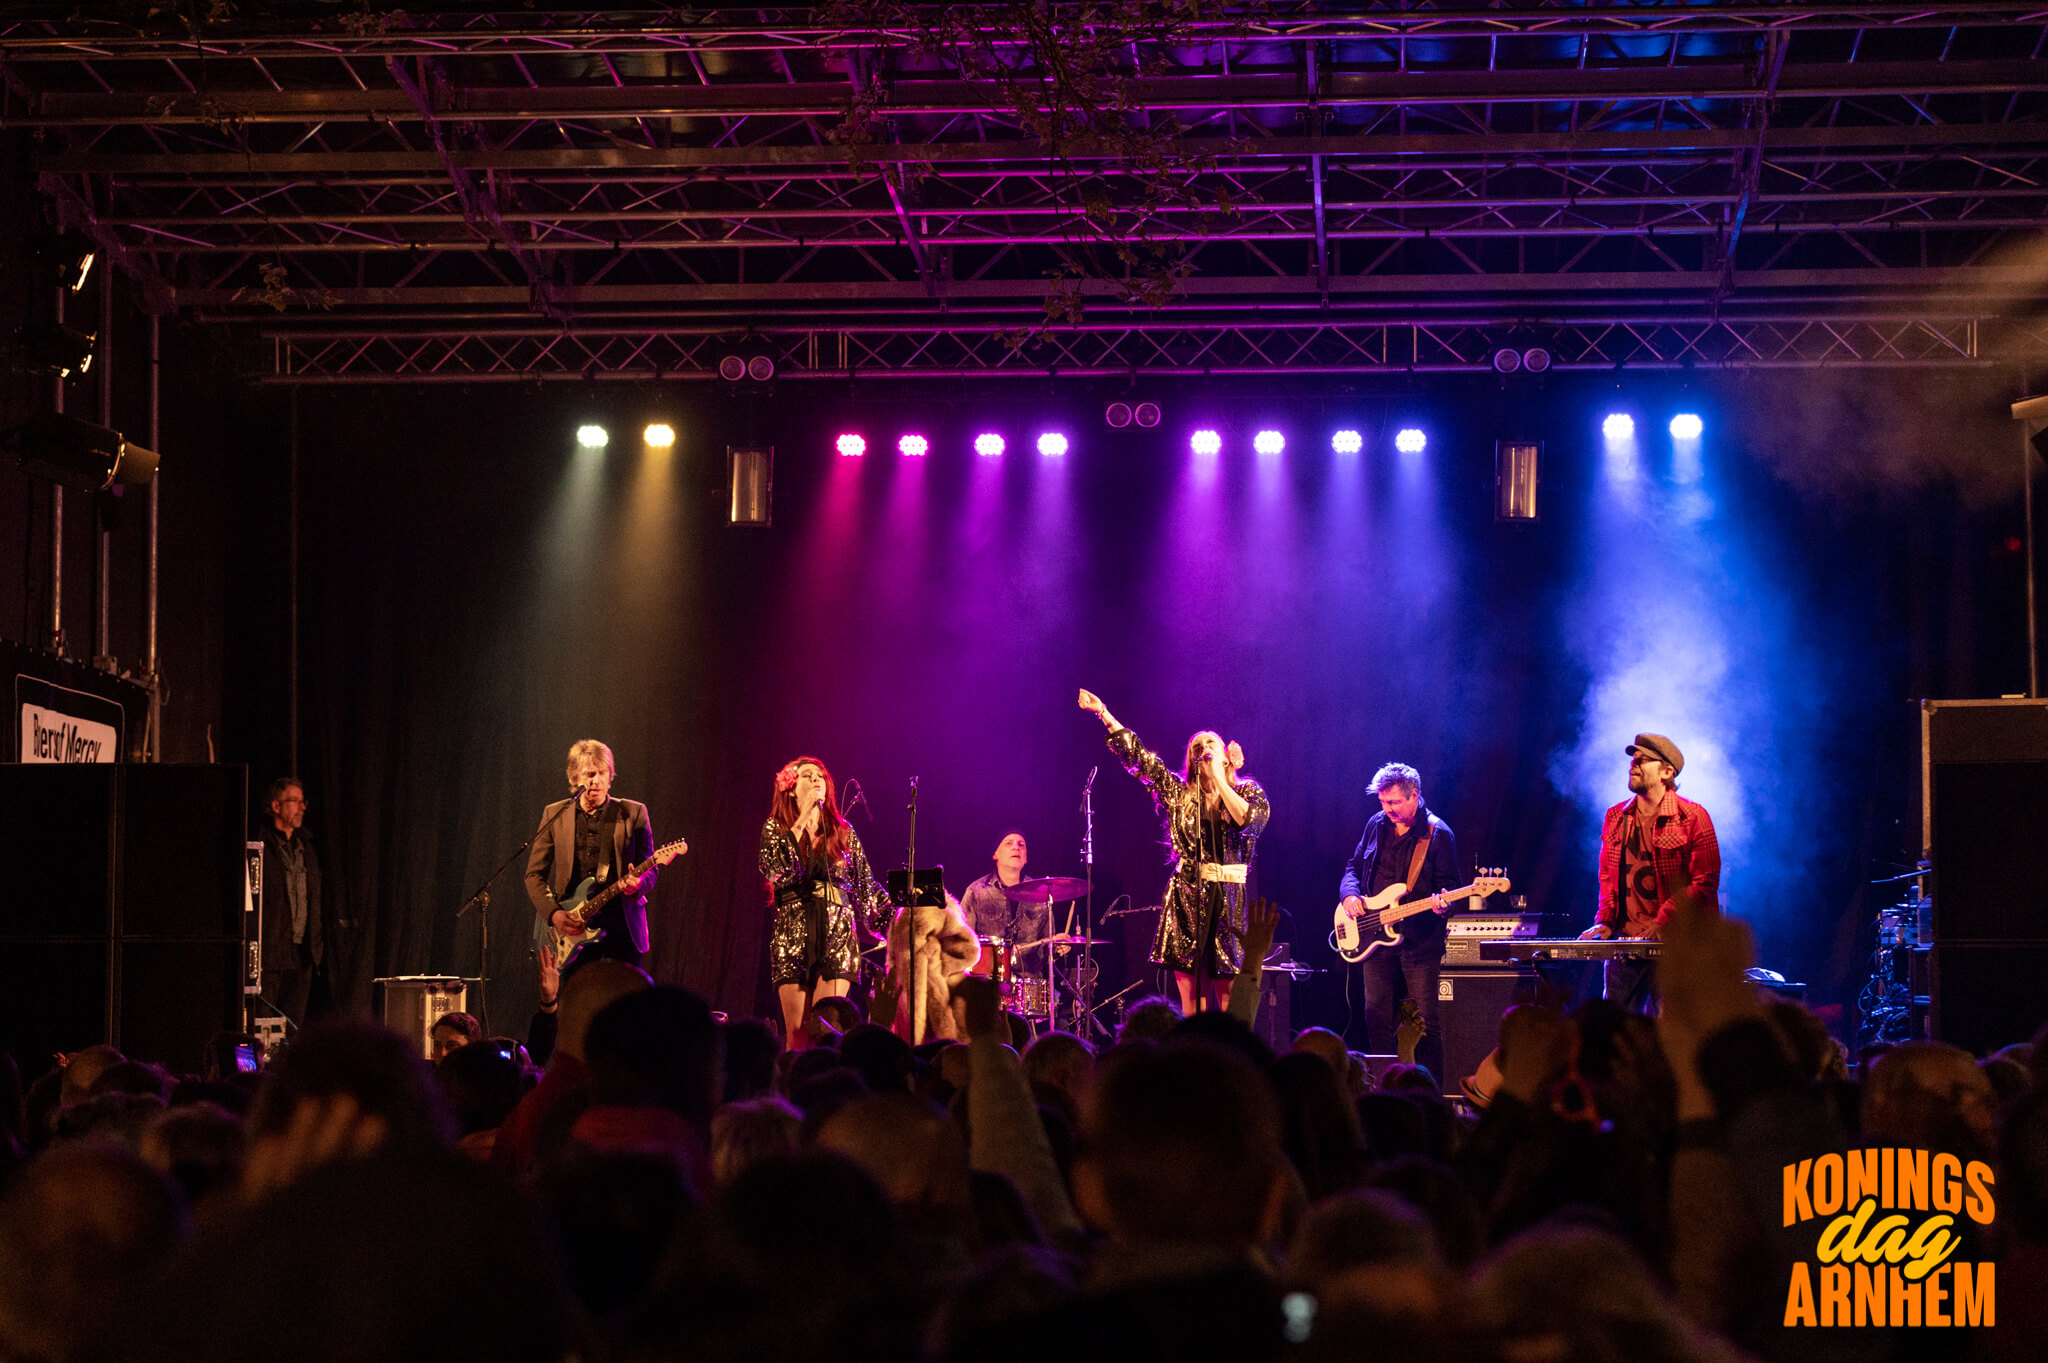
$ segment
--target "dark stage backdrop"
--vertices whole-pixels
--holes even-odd
[[[1689,754],[1683,789],[1715,812],[1728,850],[1727,906],[1756,923],[1765,963],[1813,982],[1822,1002],[1854,997],[1876,897],[1863,883],[1913,851],[1914,697],[2023,690],[2016,454],[1997,381],[1551,376],[1549,383],[1417,378],[1400,386],[1166,384],[1159,430],[1108,432],[1091,389],[911,392],[881,383],[785,384],[769,393],[664,385],[310,391],[301,396],[301,765],[317,834],[360,922],[356,992],[373,972],[476,971],[478,928],[455,909],[565,788],[562,759],[571,740],[600,736],[618,753],[618,792],[650,803],[657,836],[692,840],[655,892],[653,970],[737,1011],[767,1011],[766,926],[753,849],[778,765],[809,752],[869,795],[853,819],[878,867],[903,860],[908,780],[920,777],[919,862],[944,861],[954,891],[981,872],[1004,825],[1026,828],[1034,874],[1079,872],[1082,781],[1096,764],[1096,904],[1156,905],[1164,871],[1151,809],[1074,698],[1087,685],[1164,754],[1205,725],[1240,740],[1276,807],[1257,882],[1288,911],[1296,955],[1320,966],[1337,876],[1374,804],[1367,778],[1390,758],[1419,766],[1431,806],[1456,828],[1464,865],[1502,865],[1561,933],[1590,920],[1599,807],[1625,795],[1623,744],[1638,728],[1670,733]],[[283,552],[283,402],[247,400],[237,578],[228,591],[236,657],[222,758],[252,761],[255,784],[283,764],[284,605]],[[490,912],[493,1028],[519,1031],[533,1002],[530,914],[516,867],[498,881]],[[777,446],[774,527],[724,525],[724,449],[747,439]],[[1545,440],[1541,522],[1500,526],[1491,515],[1494,439]],[[1300,1020],[1345,1025],[1357,991],[1335,970],[1296,990]],[[1104,994],[1141,977],[1150,915],[1116,919]],[[1706,419],[1697,449],[1676,450],[1664,424],[1680,410]],[[659,417],[679,431],[672,453],[643,450],[640,426]],[[1197,424],[1220,430],[1226,450],[1209,464],[1187,453]],[[1430,436],[1423,455],[1396,455],[1393,431],[1412,423]],[[1634,446],[1602,437],[1609,410],[1635,414]],[[588,420],[611,429],[604,452],[578,451],[573,432]],[[1030,442],[1055,427],[1074,442],[1065,458],[1040,457]],[[982,429],[1008,437],[1000,460],[968,451]],[[1330,452],[1336,426],[1362,431],[1362,455]],[[1284,455],[1251,453],[1263,426],[1287,433]],[[862,460],[831,452],[840,430],[867,436]],[[934,443],[922,461],[891,448],[912,430]]]

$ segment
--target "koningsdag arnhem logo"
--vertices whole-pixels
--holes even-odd
[[[1936,1328],[1995,1325],[1995,1263],[1955,1261],[1963,1242],[1959,1217],[1989,1228],[1995,1216],[1994,1175],[1989,1164],[1939,1152],[1900,1148],[1875,1148],[1828,1154],[1783,1166],[1783,1226],[1788,1227],[1826,1217],[1811,1263],[1793,1263],[1783,1320],[1784,1326]]]

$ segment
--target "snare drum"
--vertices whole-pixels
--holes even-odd
[[[999,936],[981,936],[978,960],[967,970],[969,975],[992,979],[1002,986],[1009,987],[1013,977],[1013,946],[1007,939]]]
[[[1028,1018],[1041,1019],[1048,1014],[1048,991],[1047,982],[1041,975],[1014,978],[1007,996],[1007,1004],[1011,1011]]]

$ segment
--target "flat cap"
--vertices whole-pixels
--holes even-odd
[[[1659,734],[1639,733],[1632,744],[1625,748],[1626,755],[1633,756],[1640,752],[1656,758],[1670,766],[1675,776],[1682,770],[1684,758],[1680,750],[1670,738]]]

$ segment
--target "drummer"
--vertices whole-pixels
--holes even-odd
[[[961,895],[961,904],[969,924],[978,936],[999,938],[1010,945],[1022,942],[1041,943],[1048,933],[1051,906],[1045,898],[1020,900],[1005,896],[1004,889],[1013,889],[1022,881],[1027,858],[1027,843],[1022,829],[1012,828],[1004,830],[993,853],[994,871],[972,882]],[[1033,967],[1044,970],[1043,945],[1021,951],[1013,961],[1013,968]]]

